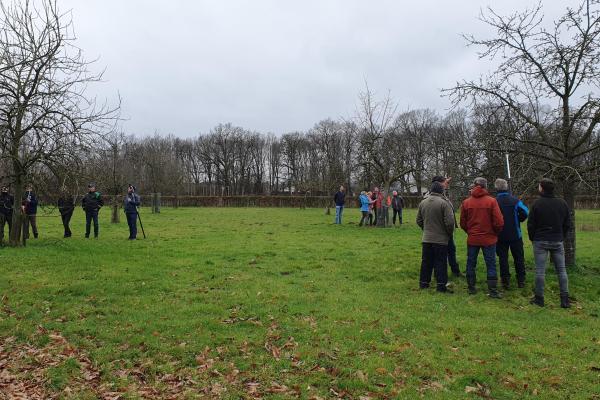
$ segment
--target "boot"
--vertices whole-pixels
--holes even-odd
[[[523,281],[518,281],[518,288],[524,288],[525,286],[525,282]]]
[[[569,297],[568,293],[562,293],[560,296],[561,304],[560,302],[560,307],[563,308],[570,308],[571,306]]]
[[[544,307],[544,298],[545,297],[536,295],[530,299],[530,304],[535,305],[537,305],[541,307]]]
[[[498,298],[496,299],[502,298],[502,296],[497,290],[497,279],[488,279],[488,296],[492,298]]]
[[[510,288],[510,277],[501,277],[502,286],[504,290],[509,290]]]
[[[468,292],[471,295],[473,295],[477,293],[476,284],[476,277],[474,276],[467,276]]]

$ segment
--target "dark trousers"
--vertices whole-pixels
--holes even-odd
[[[37,215],[33,214],[31,215],[26,215],[25,220],[25,238],[28,239],[29,237],[29,228],[31,225],[31,230],[35,238],[39,237],[38,236],[37,221],[36,216]]]
[[[456,257],[456,246],[452,235],[448,243],[448,265],[450,266],[452,273],[456,274],[460,274],[460,271],[458,263]]]
[[[359,226],[363,226],[363,223],[366,227],[369,217],[369,212],[367,211],[362,211],[362,216],[360,221]]]
[[[73,210],[69,211],[68,211],[63,214],[61,214],[61,219],[63,224],[64,230],[64,237],[71,237],[72,235],[69,225],[73,214]]]
[[[435,276],[438,291],[446,291],[446,285],[448,282],[447,266],[446,262],[447,258],[447,245],[428,243],[422,243],[422,258],[420,274],[420,288],[429,288],[433,272]]]
[[[487,271],[487,280],[497,280],[496,263],[496,245],[486,246],[477,246],[467,245],[467,256],[466,275],[468,280],[475,282],[476,278],[476,270],[478,254],[480,250],[482,251]]]
[[[0,214],[0,243],[4,240],[4,235],[5,225],[8,225],[8,234],[10,237],[10,233],[12,229],[12,215],[8,215],[1,213]]]
[[[514,261],[517,282],[522,283],[525,281],[525,267],[523,243],[522,239],[511,241],[497,241],[496,250],[499,260],[500,275],[503,281],[505,280],[509,280],[511,276],[508,259],[509,248]]]
[[[402,209],[396,210],[398,209],[393,209],[393,218],[392,218],[394,226],[396,223],[396,217],[398,216],[400,225],[401,224],[403,224],[403,214]]]
[[[134,240],[137,236],[137,213],[126,213],[127,221],[129,228],[129,238]]]
[[[90,233],[91,224],[92,220],[94,224],[94,237],[98,237],[99,230],[98,215],[98,210],[87,211],[86,209],[86,230],[85,237],[89,237]]]

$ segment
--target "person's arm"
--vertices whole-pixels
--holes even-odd
[[[529,210],[525,204],[520,200],[519,201],[516,206],[517,210],[517,217],[519,222],[524,222],[527,218],[529,214]]]
[[[84,209],[85,211],[86,201],[86,196],[83,196],[81,203],[82,209]]]
[[[454,232],[455,226],[455,222],[453,209],[452,208],[448,202],[444,202],[443,207],[444,224],[447,232],[449,236],[452,236]]]
[[[503,215],[497,202],[494,199],[493,203],[492,216],[493,222],[492,220],[493,229],[496,234],[498,234],[502,231],[504,224],[504,220]]]
[[[530,241],[533,241],[534,235],[536,228],[536,219],[535,206],[535,202],[531,207],[529,214],[529,217],[527,222],[528,236]]]
[[[141,203],[141,197],[139,195],[135,194],[134,195],[134,205],[137,207],[139,207]]]
[[[423,229],[424,224],[422,212],[422,207],[420,204],[419,206],[417,215],[416,220],[417,225],[422,229]]]
[[[571,218],[571,214],[568,205],[564,202],[563,202],[566,215],[563,221],[563,228],[562,226],[563,232],[563,237],[566,238],[568,233],[571,228],[572,230],[573,222]]]
[[[400,204],[401,208],[404,208],[404,201],[403,197],[399,196]]]
[[[103,207],[104,205],[103,198],[102,200],[102,195],[100,194],[98,194],[98,202],[97,200],[99,208],[99,209]]]
[[[468,233],[467,228],[467,210],[464,206],[464,203],[462,203],[460,209],[460,226],[464,231]]]

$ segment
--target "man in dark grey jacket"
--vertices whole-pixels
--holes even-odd
[[[529,238],[532,242],[536,266],[535,287],[535,294],[530,303],[540,306],[544,306],[544,291],[546,260],[549,253],[553,261],[558,278],[560,290],[561,307],[566,308],[570,307],[568,288],[568,278],[565,265],[563,240],[566,234],[571,227],[570,211],[565,201],[554,196],[554,182],[548,178],[542,178],[539,185],[540,198],[535,201],[531,207],[528,222],[528,232]]]
[[[128,187],[128,193],[124,200],[124,209],[126,216],[129,229],[129,240],[136,240],[137,236],[137,228],[138,208],[140,205],[141,200],[139,195],[135,192],[136,190],[135,186],[130,184]]]
[[[416,221],[423,231],[422,244],[422,258],[420,276],[420,288],[424,289],[430,286],[432,271],[435,271],[435,275],[437,286],[437,291],[442,292],[449,292],[446,286],[448,280],[447,265],[448,243],[453,234],[455,227],[455,223],[453,209],[447,200],[443,197],[444,186],[439,182],[433,182],[431,188],[430,195],[420,203]]]

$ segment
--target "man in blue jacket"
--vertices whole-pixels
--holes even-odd
[[[342,216],[345,203],[345,191],[343,186],[340,186],[339,190],[334,196],[334,200],[336,208],[335,223],[336,224],[341,224],[342,222]]]
[[[128,193],[124,201],[124,210],[126,215],[127,221],[129,228],[129,240],[136,240],[137,234],[137,224],[138,208],[140,204],[140,196],[135,193],[136,187],[130,184],[128,187]]]
[[[497,195],[496,199],[504,218],[504,226],[498,237],[498,241],[496,247],[496,252],[499,258],[499,262],[501,281],[505,290],[508,290],[510,286],[510,272],[508,260],[508,256],[509,248],[513,257],[518,287],[523,289],[525,280],[525,269],[522,233],[520,224],[528,218],[529,211],[522,201],[508,192],[508,184],[506,180],[500,178],[495,180],[495,187],[497,191]]]

